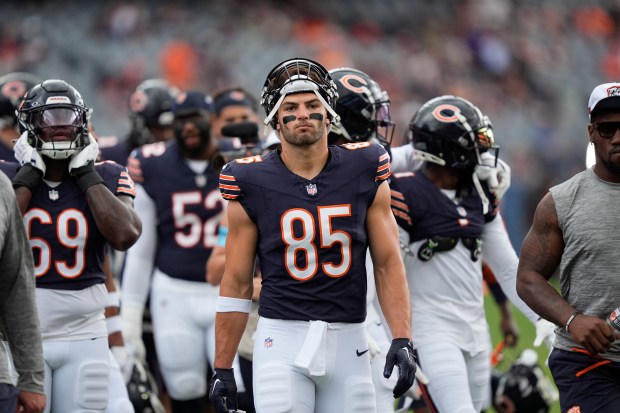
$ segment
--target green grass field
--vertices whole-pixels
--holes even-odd
[[[552,380],[549,370],[545,363],[549,351],[545,344],[535,349],[532,344],[535,336],[535,327],[520,312],[513,307],[513,316],[518,326],[520,335],[518,345],[513,349],[504,349],[504,359],[503,364],[498,365],[498,369],[502,371],[510,365],[510,361],[518,357],[519,353],[526,348],[532,348],[538,352],[539,358],[539,363],[547,375]],[[489,293],[485,298],[485,307],[493,344],[495,345],[502,339],[499,324],[500,314],[492,297]],[[550,411],[552,413],[560,413],[559,403],[555,402]],[[493,408],[488,412],[496,412]]]

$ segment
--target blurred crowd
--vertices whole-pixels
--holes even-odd
[[[128,128],[127,97],[136,85],[147,77],[164,77],[180,89],[200,89],[208,93],[235,83],[258,95],[265,75],[274,64],[292,56],[311,57],[329,68],[351,66],[367,72],[390,94],[398,128],[394,144],[406,143],[407,123],[422,101],[441,94],[455,94],[469,99],[491,117],[502,156],[512,167],[512,187],[504,199],[503,209],[510,235],[518,250],[536,204],[548,188],[584,168],[588,95],[594,85],[620,79],[620,1],[614,0],[445,0],[432,2],[421,0],[327,0],[314,2],[272,0],[257,2],[247,0],[123,1],[90,2],[68,1],[23,1],[3,1],[0,16],[0,74],[16,71],[29,71],[43,78],[62,78],[75,86],[94,109],[93,124],[100,135],[122,135]]]

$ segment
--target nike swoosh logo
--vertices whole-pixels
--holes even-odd
[[[367,350],[360,352],[360,351],[356,349],[356,353],[358,357],[362,356],[363,355],[370,350],[368,348]]]

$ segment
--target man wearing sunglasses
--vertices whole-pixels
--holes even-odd
[[[522,245],[517,288],[524,301],[542,317],[557,325],[554,347],[549,359],[549,367],[559,391],[561,411],[612,413],[620,410],[620,335],[605,320],[620,304],[620,257],[614,247],[620,240],[620,223],[617,217],[617,207],[620,203],[620,91],[620,83],[605,83],[594,88],[590,97],[588,106],[590,121],[587,129],[590,143],[594,146],[595,160],[594,165],[565,182],[551,188],[538,205],[531,228]],[[559,293],[546,281],[559,269],[561,289]]]

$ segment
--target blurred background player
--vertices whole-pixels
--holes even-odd
[[[105,160],[112,160],[121,165],[126,165],[130,153],[136,148],[148,143],[164,141],[174,138],[172,123],[173,119],[172,108],[174,98],[180,92],[163,79],[147,79],[138,85],[129,98],[128,103],[131,128],[127,136],[121,140],[113,136],[101,136],[100,141],[101,157]]]
[[[258,127],[259,119],[258,110],[259,106],[256,98],[241,87],[237,86],[232,86],[217,91],[213,96],[212,130],[216,138],[224,141],[221,145],[220,149],[225,150],[229,149],[229,145],[239,145],[225,142],[230,136],[222,133],[222,129],[225,125],[244,123],[252,123],[256,124],[257,129],[254,135],[258,138]]]
[[[124,334],[129,352],[139,359],[144,361],[145,351],[141,336],[143,314],[149,289],[151,294],[150,303],[153,330],[160,368],[175,413],[202,413],[207,389],[207,369],[214,356],[214,328],[215,306],[219,289],[207,283],[205,279],[205,265],[217,238],[217,231],[222,215],[224,201],[218,190],[218,174],[209,161],[217,153],[217,140],[212,138],[210,121],[211,97],[199,92],[187,92],[177,95],[172,108],[175,139],[144,145],[132,153],[127,166],[136,184],[136,208],[143,220],[143,234],[139,241],[128,251],[122,278],[123,304],[121,308]]]
[[[259,138],[259,124],[258,103],[255,97],[242,88],[233,86],[221,90],[214,95],[214,110],[212,116],[213,122],[212,129],[216,135],[220,137],[219,144],[223,164],[237,158],[241,158],[257,154],[270,149],[265,146],[267,141]],[[248,322],[238,349],[239,363],[239,370],[246,390],[245,395],[239,394],[239,407],[249,413],[254,412],[252,379],[253,339],[258,319],[258,298],[260,291],[260,269],[257,267],[254,280],[253,305],[251,309]],[[206,275],[207,281],[213,285],[219,285],[224,272],[225,260],[225,244],[228,228],[227,216],[224,214],[218,230],[218,238],[215,246],[207,262]]]
[[[15,112],[21,99],[27,91],[37,84],[41,83],[42,80],[35,75],[25,72],[13,72],[0,77],[0,160],[13,162],[15,159],[13,150],[14,142],[19,138],[20,134],[18,127],[17,117]]]
[[[165,141],[173,138],[173,116],[172,111],[173,99],[179,91],[164,80],[155,78],[142,81],[132,92],[127,100],[130,124],[130,131],[123,139],[113,136],[100,136],[98,140],[100,149],[101,160],[111,160],[123,166],[127,165],[127,159],[133,150],[145,144],[154,142]],[[145,371],[152,370],[158,389],[163,391],[163,384],[158,370],[157,355],[153,341],[152,331],[149,311],[147,310],[144,316],[144,335],[143,340],[147,349],[147,359],[140,362],[146,362],[142,367]],[[112,250],[109,255],[110,267],[116,281],[120,281],[124,259],[124,253]],[[121,365],[127,380],[127,375],[134,376],[133,371],[132,360],[128,359],[129,364]]]
[[[95,164],[99,151],[96,141],[87,131],[90,114],[77,90],[62,80],[47,80],[33,87],[24,97],[18,110],[21,135],[14,148],[15,156],[19,163],[0,163],[0,167],[12,180],[34,254],[38,306],[46,365],[45,387],[48,403],[47,411],[75,412],[84,410],[104,412],[108,403],[109,371],[110,359],[107,340],[107,331],[103,311],[108,297],[102,265],[107,244],[121,251],[129,248],[140,235],[140,221],[132,210],[133,184],[125,168],[113,163]]]
[[[517,297],[515,286],[518,260],[486,183],[480,182],[475,171],[476,166],[482,163],[481,154],[495,148],[490,122],[470,101],[454,96],[441,96],[425,103],[414,115],[409,126],[411,139],[416,155],[425,161],[420,171],[396,174],[392,180],[392,208],[410,251],[405,258],[413,310],[414,343],[422,369],[429,379],[428,390],[431,399],[440,412],[478,413],[488,401],[490,378],[490,340],[483,304],[481,255],[486,259],[510,300],[535,324],[538,317]]]

